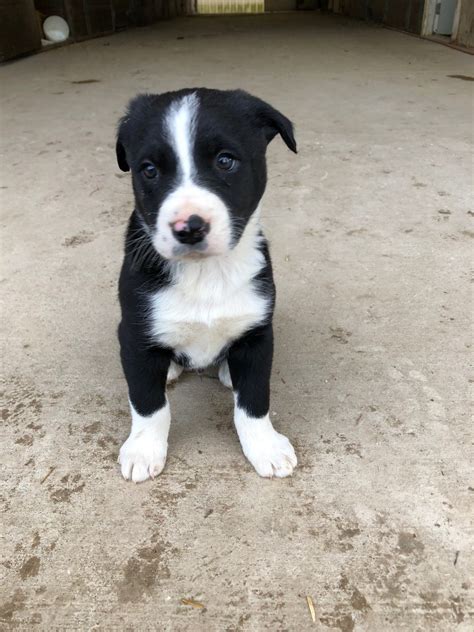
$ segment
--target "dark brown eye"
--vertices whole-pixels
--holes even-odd
[[[145,177],[149,179],[155,178],[157,176],[158,172],[156,168],[152,163],[148,162],[147,162],[142,165],[141,170]]]
[[[219,169],[223,171],[231,171],[235,166],[237,161],[231,154],[226,152],[222,152],[217,156],[216,160],[216,164]]]

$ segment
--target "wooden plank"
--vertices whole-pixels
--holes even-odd
[[[0,0],[0,61],[5,61],[26,53],[32,52],[41,48],[41,34],[39,21],[35,9],[33,0]]]

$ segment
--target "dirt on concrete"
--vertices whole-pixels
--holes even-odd
[[[307,13],[264,17],[180,19],[66,47],[4,65],[2,74],[2,325],[3,339],[2,510],[0,626],[7,630],[309,631],[466,632],[473,629],[473,456],[467,368],[471,353],[469,268],[474,234],[471,190],[472,84],[449,77],[472,75],[472,57],[443,46],[354,21]],[[136,93],[199,86],[247,89],[272,103],[295,121],[299,151],[295,157],[276,139],[269,148],[269,180],[262,217],[271,245],[278,289],[275,363],[272,384],[272,421],[296,446],[300,465],[291,479],[270,481],[259,478],[242,454],[232,424],[232,398],[228,391],[208,375],[185,374],[170,393],[173,418],[167,467],[159,479],[136,486],[121,479],[116,459],[130,428],[126,389],[119,362],[116,329],[119,317],[116,289],[124,230],[132,206],[131,180],[119,172],[114,155],[114,129],[128,99]],[[308,607],[308,595],[314,605],[315,623]]]

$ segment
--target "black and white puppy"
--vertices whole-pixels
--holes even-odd
[[[275,431],[269,418],[269,394],[273,347],[272,321],[275,293],[268,247],[259,223],[259,205],[266,186],[266,146],[279,133],[288,147],[296,153],[292,122],[268,104],[242,91],[223,91],[199,88],[156,95],[141,95],[132,100],[119,126],[116,149],[119,168],[131,172],[136,205],[129,223],[119,287],[122,318],[119,328],[122,364],[128,385],[132,422],[131,433],[119,452],[122,475],[138,483],[161,473],[167,457],[170,411],[165,384],[179,376],[183,368],[199,369],[218,364],[220,381],[233,389],[235,402],[234,422],[244,454],[262,477],[288,477],[298,462],[289,439]]]

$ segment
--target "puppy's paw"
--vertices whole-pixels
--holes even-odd
[[[136,433],[132,433],[121,447],[118,460],[121,466],[121,473],[125,479],[138,483],[159,475],[165,466],[167,454],[167,445],[143,430]]]
[[[273,435],[267,438],[267,443],[255,443],[247,447],[247,451],[246,456],[260,476],[270,478],[274,477],[283,478],[292,475],[293,471],[297,464],[297,460],[294,449],[287,437],[273,430]]]
[[[227,360],[224,360],[219,367],[218,376],[221,383],[226,387],[232,389],[233,387],[228,364]]]
[[[178,378],[184,370],[183,367],[173,361],[171,361],[168,371],[167,378],[167,382],[168,384],[178,379]]]
[[[244,454],[260,476],[270,478],[274,477],[283,478],[291,475],[297,464],[297,460],[294,449],[287,437],[277,432],[273,427],[268,417],[257,419],[248,416],[240,410],[236,417],[236,427]]]

